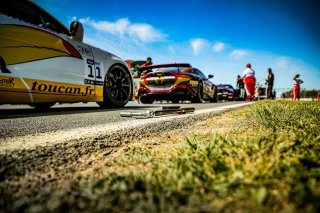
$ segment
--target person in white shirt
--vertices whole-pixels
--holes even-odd
[[[248,100],[254,100],[256,78],[255,80],[255,72],[252,68],[251,70],[251,65],[249,62],[246,66],[246,68],[243,72],[242,78],[244,79],[244,83],[246,86],[247,101]]]

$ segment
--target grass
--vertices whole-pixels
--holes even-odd
[[[218,120],[214,117],[208,121],[207,132],[198,133],[194,131],[182,139],[173,137],[168,141],[163,141],[163,145],[145,146],[127,146],[121,154],[91,175],[81,176],[66,189],[53,191],[49,193],[38,193],[34,191],[26,191],[21,199],[8,201],[11,211],[23,210],[29,212],[39,211],[100,212],[320,212],[320,104],[315,102],[273,101],[261,101],[253,105],[224,115]],[[222,126],[228,130],[221,133],[217,130]],[[223,119],[225,115],[233,119]]]

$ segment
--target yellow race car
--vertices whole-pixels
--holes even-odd
[[[31,1],[9,0],[1,0],[0,17],[0,104],[28,104],[37,108],[48,108],[57,103],[88,102],[96,102],[102,107],[124,107],[132,97],[133,88],[132,77],[127,65],[123,60],[113,54],[83,43],[83,27],[81,23],[76,21],[71,23],[70,29],[67,29],[64,25],[43,9]]]

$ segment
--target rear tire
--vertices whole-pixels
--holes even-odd
[[[103,97],[103,102],[97,102],[98,105],[103,108],[120,108],[125,106],[131,98],[132,96],[132,92],[133,84],[131,76],[129,71],[122,65],[118,64],[113,66],[107,71],[104,84],[103,93],[104,99]]]
[[[144,104],[151,104],[155,101],[153,99],[147,96],[141,96],[140,98],[140,102]]]
[[[203,83],[201,82],[200,81],[198,85],[196,97],[193,97],[191,100],[192,103],[202,103],[204,102],[203,95]]]
[[[217,89],[215,89],[213,98],[209,101],[212,102],[218,102],[219,99],[217,93]]]
[[[179,99],[173,98],[171,100],[172,103],[179,103],[181,101]]]

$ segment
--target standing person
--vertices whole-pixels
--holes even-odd
[[[237,86],[240,90],[240,99],[243,100],[244,100],[245,96],[244,98],[245,93],[244,88],[244,84],[243,80],[239,74],[237,77]]]
[[[146,64],[145,62],[142,66],[141,64],[141,68],[145,67],[150,66],[154,63],[152,63],[152,58],[151,57],[147,57]],[[145,75],[150,72],[152,72],[152,70],[150,69],[145,70],[142,74]]]
[[[293,99],[296,100],[300,100],[300,84],[304,83],[303,82],[299,77],[300,77],[300,74],[296,74],[298,75],[295,75],[293,79],[295,82],[293,89]]]
[[[249,62],[246,66],[246,68],[243,73],[242,78],[245,80],[243,80],[246,87],[247,99],[248,100],[254,100],[256,78],[255,80],[255,72],[252,68],[251,70],[251,65]]]
[[[273,93],[274,76],[274,75],[271,68],[269,68],[267,69],[268,73],[268,77],[266,81],[267,85],[267,99],[272,99],[274,98]]]
[[[151,57],[147,57],[146,63],[145,63],[142,65],[140,66],[143,67],[149,66],[153,64],[152,62],[152,58]]]

